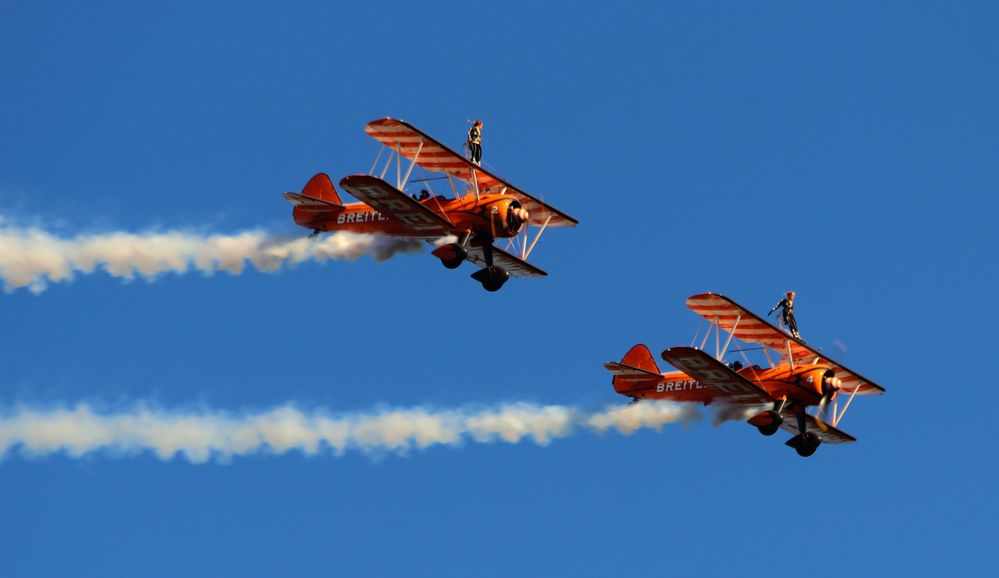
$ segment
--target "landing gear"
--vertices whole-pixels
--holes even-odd
[[[498,291],[506,282],[509,278],[509,274],[501,268],[497,267],[487,267],[472,274],[472,278],[480,282],[485,290],[491,292]]]
[[[321,233],[321,230],[319,229],[313,229],[313,230],[309,236],[307,237],[309,238],[313,238],[317,236]]]
[[[799,456],[806,457],[813,455],[821,443],[821,441],[817,435],[807,431],[806,422],[806,415],[802,409],[796,413],[798,429],[800,433],[786,442],[787,445],[795,449]]]
[[[480,282],[485,290],[491,292],[498,291],[506,282],[509,278],[509,274],[503,269],[494,265],[493,252],[493,239],[490,237],[483,237],[482,242],[483,254],[486,267],[471,275],[472,278]]]
[[[455,269],[459,267],[467,257],[468,254],[466,246],[471,234],[464,232],[456,243],[444,245],[434,250],[432,254],[438,257],[446,268],[451,269]]]
[[[808,457],[814,454],[821,443],[821,441],[816,434],[808,432],[810,433],[800,434],[789,440],[788,445],[792,445],[799,456]]]
[[[786,399],[782,399],[775,402],[772,410],[765,411],[758,414],[749,420],[750,424],[756,426],[759,432],[765,436],[772,436],[779,430],[784,420],[782,414],[784,407],[786,403]]]
[[[783,422],[783,419],[780,414],[775,411],[771,410],[764,413],[769,417],[770,421],[769,425],[761,425],[757,426],[758,431],[765,436],[773,436],[779,429]]]

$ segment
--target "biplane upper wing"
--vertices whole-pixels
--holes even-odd
[[[475,165],[458,153],[406,122],[386,117],[368,123],[365,127],[366,133],[390,149],[395,150],[398,145],[400,155],[411,160],[416,159],[416,164],[429,171],[442,172],[477,186],[480,193],[505,193],[514,196],[529,213],[529,224],[542,225],[546,223],[548,227],[573,227],[579,223],[576,219],[517,188],[483,168]]]
[[[539,268],[497,247],[493,246],[493,259],[494,265],[498,266],[505,270],[511,277],[526,278],[547,276],[547,273]],[[467,248],[468,254],[466,259],[481,268],[486,268],[486,263],[482,245],[469,245]]]
[[[830,365],[836,373],[836,377],[842,381],[842,390],[847,393],[868,394],[884,394],[884,388],[830,358],[799,340],[794,338],[725,296],[711,293],[704,293],[689,297],[685,304],[693,311],[743,341],[762,345],[775,350],[786,356],[790,345],[791,357],[796,364],[809,364],[821,360]]]
[[[823,443],[834,444],[855,442],[856,438],[820,420],[816,417],[809,414],[805,414],[805,425],[808,432],[817,435]],[[780,427],[786,431],[796,435],[800,433],[797,422],[796,414],[792,412],[785,412],[783,415],[783,421]]]
[[[446,219],[379,178],[366,175],[353,175],[343,178],[340,182],[341,188],[387,217],[402,223],[411,231],[414,238],[438,238],[453,232],[453,224]]]
[[[717,394],[713,399],[736,405],[752,405],[768,403],[774,401],[767,392],[713,357],[698,349],[690,347],[673,347],[662,352],[662,358],[701,384],[709,386]]]

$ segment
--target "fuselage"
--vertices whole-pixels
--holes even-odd
[[[793,368],[788,364],[782,364],[771,368],[764,368],[757,366],[745,367],[737,371],[740,375],[764,390],[775,399],[784,399],[806,406],[818,404],[822,396],[823,378],[834,374],[830,367],[824,364],[798,365]],[[635,398],[658,399],[686,402],[710,403],[718,395],[712,391],[712,386],[701,383],[682,372],[676,371],[663,374],[658,383],[650,383],[639,388],[622,386],[618,392]]]
[[[505,238],[514,236],[520,231],[522,224],[509,216],[511,209],[520,209],[520,203],[513,196],[496,194],[482,195],[477,201],[474,195],[468,194],[459,198],[449,198],[434,196],[419,201],[423,206],[453,223],[455,232],[467,231],[496,238]],[[440,235],[421,235],[408,226],[377,211],[364,203],[352,203],[344,206],[342,211],[335,214],[323,213],[321,217],[299,206],[294,209],[294,222],[306,228],[328,232],[345,231],[360,233],[375,233],[413,238],[432,238]]]

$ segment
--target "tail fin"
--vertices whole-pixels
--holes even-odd
[[[643,344],[637,344],[631,348],[621,361],[621,363],[627,365],[649,372],[657,374],[661,374],[660,370],[653,356],[648,348]]]
[[[656,385],[663,377],[649,349],[643,344],[637,344],[624,356],[620,362],[611,362],[605,363],[605,367],[614,375],[612,382],[616,391],[624,395],[631,395],[633,391]]]
[[[283,195],[286,200],[296,205],[326,206],[330,208],[337,207],[342,208],[343,204],[339,196],[336,191],[332,182],[328,175],[324,173],[318,173],[307,183],[300,194],[288,192]]]

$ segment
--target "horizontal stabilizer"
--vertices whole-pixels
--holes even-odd
[[[653,388],[662,380],[662,376],[656,363],[648,347],[643,344],[637,344],[624,356],[620,362],[607,362],[603,366],[614,375],[612,382],[616,391],[625,395],[634,395],[640,390]]]
[[[303,189],[301,193],[287,192],[282,195],[284,199],[295,205],[295,219],[298,224],[305,226],[312,226],[316,222],[323,221],[334,217],[345,209],[329,177],[324,173],[318,173],[310,179]]]
[[[343,209],[342,205],[292,192],[287,192],[282,195],[285,200],[286,200],[297,206],[312,207],[322,207],[328,209],[332,209],[336,208]]]
[[[603,365],[607,369],[615,376],[625,376],[643,378],[652,377],[657,380],[662,377],[661,374],[652,372],[620,362],[608,362]]]

